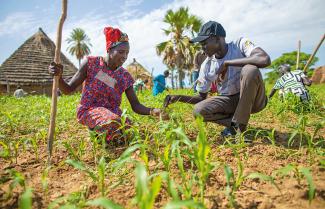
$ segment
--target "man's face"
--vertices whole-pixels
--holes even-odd
[[[214,55],[218,50],[219,52],[222,46],[220,39],[220,37],[215,36],[211,36],[205,40],[201,42],[200,43],[202,47],[202,50],[208,55],[206,56],[212,57],[210,56]]]
[[[284,65],[280,66],[278,70],[279,70],[280,74],[283,75],[289,72],[290,72],[290,66],[287,66]]]

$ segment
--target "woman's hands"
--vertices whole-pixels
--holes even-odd
[[[157,117],[161,114],[162,110],[158,108],[153,108],[151,109],[150,110],[150,115],[152,116],[156,116]]]
[[[169,119],[169,115],[164,111],[160,109],[156,108],[154,108],[150,110],[150,115],[157,117],[159,117],[163,120],[167,120]]]
[[[49,67],[48,69],[49,73],[53,76],[57,76],[62,77],[63,71],[63,65],[59,64],[54,63],[56,62],[52,62]]]

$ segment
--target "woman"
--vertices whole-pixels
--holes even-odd
[[[107,55],[105,58],[101,57],[87,57],[87,60],[82,64],[80,69],[73,77],[69,83],[66,83],[62,77],[63,66],[53,63],[49,66],[49,70],[50,74],[59,76],[59,89],[65,94],[71,94],[80,85],[85,82],[82,91],[82,97],[80,103],[77,108],[77,118],[80,123],[87,126],[91,129],[94,129],[98,132],[107,133],[106,140],[110,141],[114,139],[118,139],[122,134],[119,129],[120,125],[120,120],[122,112],[120,108],[122,93],[125,92],[128,99],[134,112],[143,115],[147,115],[160,116],[161,109],[150,108],[143,106],[139,101],[134,91],[133,86],[134,81],[129,72],[122,67],[128,56],[129,48],[128,36],[117,29],[110,27],[105,27],[104,32],[106,39],[106,47]],[[131,122],[127,121],[128,125]]]

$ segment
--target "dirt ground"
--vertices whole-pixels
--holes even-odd
[[[270,176],[273,171],[291,163],[296,163],[300,166],[305,166],[312,169],[313,180],[316,187],[316,194],[314,199],[309,205],[308,196],[308,186],[304,178],[298,186],[297,180],[292,175],[287,177],[276,178],[276,183],[280,189],[280,191],[274,186],[267,182],[257,180],[247,179],[243,182],[236,194],[236,200],[238,204],[238,208],[247,208],[269,209],[273,208],[290,209],[302,208],[319,209],[325,208],[325,169],[321,168],[317,165],[320,156],[316,155],[312,162],[309,162],[305,147],[299,150],[285,147],[281,145],[284,140],[284,135],[280,131],[276,133],[276,145],[274,146],[264,139],[257,140],[248,146],[240,149],[239,155],[244,165],[244,175],[253,172],[261,172]],[[64,163],[68,156],[68,152],[61,146],[55,144],[52,162],[53,167],[50,171],[48,177],[49,181],[48,192],[46,193],[42,190],[41,180],[42,172],[46,167],[46,141],[40,148],[40,157],[37,161],[32,150],[27,150],[19,153],[17,163],[9,163],[0,158],[0,173],[1,179],[5,179],[6,175],[6,169],[14,169],[24,174],[27,180],[27,185],[33,188],[33,208],[47,208],[50,202],[58,198],[69,194],[73,192],[84,191],[83,195],[88,199],[91,199],[99,196],[99,192],[97,188],[85,174]],[[205,193],[205,203],[208,208],[227,208],[227,199],[224,191],[226,186],[226,179],[222,166],[214,170],[209,177],[207,187]],[[114,182],[118,181],[118,176],[111,176],[108,174],[107,184],[112,186],[106,197],[122,205],[126,208],[136,208],[130,202],[135,195],[134,178],[134,172],[129,172],[128,174],[124,174],[122,183],[114,186]],[[230,147],[224,146],[220,146],[224,141],[218,136],[211,138],[213,158],[226,163],[231,166],[236,174],[237,168],[237,161]],[[18,208],[18,199],[22,189],[15,189],[12,198],[5,200],[5,194],[8,189],[10,181],[4,182],[0,189],[0,208]],[[87,137],[88,131],[76,124],[75,128],[68,136],[66,132],[57,138],[63,138],[71,136]],[[160,208],[164,206],[169,199],[165,188],[163,187],[157,198],[155,208]],[[121,148],[107,150],[113,158],[117,158],[123,151],[127,147],[119,147]],[[149,161],[150,168],[164,167],[156,161]],[[89,153],[82,161],[92,164],[93,160]],[[251,125],[261,129],[264,128],[262,123],[253,122]],[[89,146],[85,153],[91,152]],[[177,170],[174,164],[172,170]]]

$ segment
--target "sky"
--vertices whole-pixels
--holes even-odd
[[[130,43],[130,51],[128,59],[124,65],[128,65],[134,58],[150,71],[154,69],[153,74],[157,75],[167,69],[162,60],[156,53],[155,46],[160,43],[169,39],[161,30],[169,26],[162,21],[167,10],[171,9],[175,11],[181,6],[189,8],[190,14],[196,15],[204,22],[211,20],[217,21],[223,25],[227,34],[226,41],[229,42],[245,36],[266,51],[273,61],[283,53],[297,50],[298,40],[302,42],[301,51],[311,54],[325,32],[325,0],[195,0],[87,0],[68,0],[68,15],[63,27],[63,33],[62,52],[78,67],[78,60],[68,53],[66,39],[74,28],[83,28],[89,37],[92,45],[91,50],[91,55],[105,56],[105,38],[103,32],[105,26],[117,27],[128,34]],[[0,13],[0,63],[4,62],[11,54],[31,36],[37,32],[40,26],[52,40],[56,40],[56,30],[61,11],[61,0],[1,0]],[[323,43],[317,54],[320,59],[314,67],[325,65],[325,48]]]

